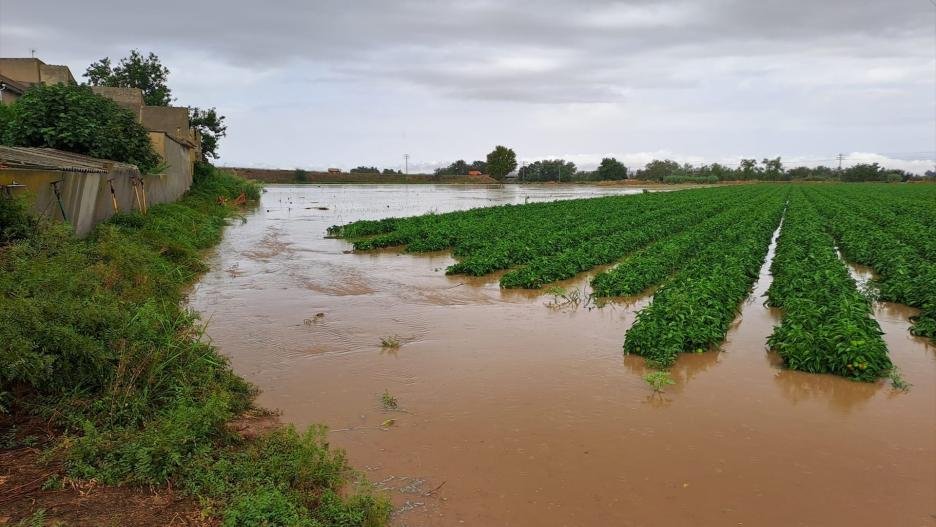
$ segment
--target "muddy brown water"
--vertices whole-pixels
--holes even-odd
[[[933,526],[936,519],[936,349],[907,332],[910,307],[881,303],[875,310],[894,360],[913,387],[909,392],[896,392],[886,383],[866,384],[784,370],[764,345],[779,315],[762,305],[770,277],[767,264],[720,352],[681,356],[672,373],[677,384],[654,396],[642,379],[645,369],[641,358],[621,356],[624,334],[649,297],[622,300],[599,309],[580,306],[550,307],[551,297],[535,292],[499,290],[496,278],[446,277],[443,269],[454,261],[448,254],[406,255],[394,250],[354,255],[345,241],[323,238],[327,226],[362,219],[636,191],[588,187],[271,186],[247,222],[229,227],[207,273],[191,294],[191,304],[207,320],[207,333],[240,373],[262,389],[259,404],[281,410],[284,421],[302,425],[325,423],[333,444],[346,450],[352,464],[393,497],[396,526],[503,525],[572,526],[598,525]],[[400,411],[385,411],[379,401],[385,389],[399,399]],[[403,345],[394,350],[380,349],[380,338],[397,335]],[[586,286],[588,274],[564,283],[567,288]]]

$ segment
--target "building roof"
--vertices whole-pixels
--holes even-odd
[[[0,168],[19,169],[55,170],[59,171],[87,173],[106,173],[114,167],[133,167],[133,165],[111,161],[49,148],[16,147],[0,146]]]
[[[5,76],[0,73],[0,83],[5,84],[4,91],[10,91],[18,95],[22,95],[28,88],[27,86],[17,81]]]

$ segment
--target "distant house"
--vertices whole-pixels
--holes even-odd
[[[338,168],[328,168],[328,173],[331,174],[340,174],[341,172],[342,171]]]
[[[475,170],[469,170],[468,172],[468,176],[479,176],[483,175],[481,171]]]

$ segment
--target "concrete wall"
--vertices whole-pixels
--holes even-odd
[[[180,143],[164,132],[149,132],[151,142],[156,151],[168,165],[167,170],[161,174],[157,175],[147,176],[146,181],[148,196],[150,192],[162,202],[174,201],[183,195],[190,187],[193,181],[194,161],[191,155],[192,149]]]
[[[60,221],[63,217],[52,186],[52,182],[61,181],[59,188],[65,217],[80,237],[86,236],[94,227],[114,215],[114,206],[110,188],[113,184],[118,212],[138,211],[140,207],[134,188],[134,179],[140,177],[137,169],[130,165],[117,165],[106,173],[83,173],[52,170],[12,169],[0,169],[0,185],[8,185],[14,182],[27,187],[13,190],[14,195],[27,197],[37,215]],[[148,206],[175,201],[187,191],[191,183],[191,172],[189,172],[188,184],[182,185],[174,178],[166,176],[145,176],[143,188]],[[141,192],[140,201],[144,198]]]
[[[142,90],[135,88],[107,87],[95,86],[91,88],[94,93],[110,99],[117,103],[120,106],[134,113],[138,121],[141,120],[141,109],[143,105],[143,97]]]
[[[141,106],[141,122],[146,129],[150,131],[159,131],[164,132],[178,136],[185,137],[189,135],[189,120],[188,109],[184,107],[154,106]]]
[[[41,81],[40,70],[40,60],[33,58],[0,58],[0,74],[19,82],[26,83],[37,83]]]
[[[19,82],[31,84],[41,82],[47,84],[72,84],[76,82],[68,67],[61,65],[49,65],[36,58],[0,58],[0,74]]]

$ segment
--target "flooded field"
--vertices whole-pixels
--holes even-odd
[[[907,332],[910,307],[880,303],[875,310],[893,359],[913,388],[899,393],[883,382],[869,384],[784,370],[764,345],[779,317],[762,304],[770,279],[767,262],[721,352],[682,356],[671,371],[677,384],[654,396],[643,380],[644,360],[620,353],[625,333],[649,296],[602,306],[547,306],[553,299],[543,293],[499,289],[497,275],[481,278],[443,275],[453,260],[448,254],[404,255],[395,250],[353,255],[347,241],[324,238],[326,227],[351,221],[487,206],[641,191],[637,189],[586,187],[532,187],[388,186],[273,186],[243,224],[232,224],[211,263],[212,267],[191,294],[191,303],[208,323],[207,332],[239,373],[263,389],[258,404],[281,410],[285,422],[329,425],[333,444],[347,450],[351,463],[394,497],[394,525],[556,525],[881,525],[932,526],[936,512],[936,349]],[[399,400],[399,411],[384,410],[379,396],[386,390]],[[381,349],[381,337],[397,336],[400,348]],[[587,275],[563,283],[567,288],[587,286]]]

